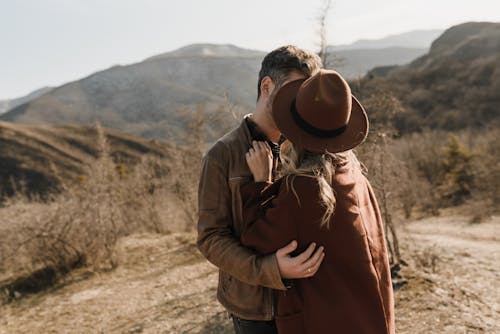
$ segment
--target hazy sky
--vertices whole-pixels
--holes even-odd
[[[177,0],[0,0],[0,99],[18,97],[43,86],[54,86],[83,77],[116,64],[128,64],[140,61],[150,56],[172,50],[185,45],[198,42],[229,43],[244,47],[268,51],[282,44],[291,43],[310,49],[316,49],[317,16],[323,0]],[[500,21],[500,0],[334,0],[328,27],[330,44],[340,44],[349,43],[361,38],[379,38],[387,35],[418,29],[444,28],[467,21]]]

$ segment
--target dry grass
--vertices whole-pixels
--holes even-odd
[[[19,192],[5,200],[0,211],[2,218],[0,241],[0,287],[2,291],[0,301],[8,302],[29,293],[37,292],[52,286],[75,268],[84,267],[93,271],[104,271],[117,268],[115,245],[120,238],[135,233],[150,232],[164,234],[179,231],[193,231],[196,225],[197,211],[197,187],[201,157],[205,149],[207,123],[217,123],[223,133],[235,124],[236,117],[228,103],[226,108],[209,116],[201,110],[184,110],[187,125],[186,136],[181,145],[168,147],[168,155],[143,154],[134,165],[119,163],[113,158],[108,136],[98,122],[95,127],[96,139],[93,149],[97,157],[85,167],[77,182],[69,182],[56,165],[52,164],[52,177],[58,181],[59,192],[48,193],[43,202]]]
[[[36,202],[20,194],[7,200],[1,209],[2,221],[0,239],[0,284],[6,291],[3,299],[8,301],[25,293],[35,292],[54,284],[57,280],[76,267],[85,266],[96,271],[108,270],[116,267],[114,247],[118,239],[131,233],[144,232],[168,233],[172,231],[192,229],[191,218],[186,216],[182,199],[176,196],[175,184],[178,180],[172,176],[173,159],[163,159],[157,156],[146,155],[132,168],[114,162],[110,155],[109,145],[101,127],[97,125],[97,139],[98,157],[87,169],[76,185],[69,185],[54,171],[62,188],[62,192],[51,194],[46,202]]]
[[[23,298],[0,308],[0,333],[157,333],[232,333],[231,323],[221,305],[216,301],[217,269],[206,261],[196,250],[194,233],[175,233],[168,235],[141,233],[122,238],[116,246],[116,260],[119,265],[114,271],[89,274],[84,268],[73,271],[70,275],[73,283],[56,286],[48,291]],[[467,217],[456,216],[443,218],[433,218],[406,224],[400,235],[402,239],[402,255],[409,260],[408,265],[402,267],[401,271],[407,283],[395,292],[397,334],[417,334],[496,333],[500,332],[498,317],[500,310],[500,272],[500,240],[494,233],[500,226],[500,217],[482,224],[469,225]]]

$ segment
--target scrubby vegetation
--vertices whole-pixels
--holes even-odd
[[[145,154],[135,166],[119,163],[112,158],[108,140],[102,128],[97,124],[95,141],[97,156],[75,183],[67,184],[54,168],[54,176],[62,187],[42,201],[34,201],[20,192],[6,201],[1,209],[2,219],[0,238],[0,283],[6,289],[5,300],[13,299],[15,292],[30,292],[51,284],[75,267],[84,266],[92,270],[107,270],[115,267],[114,246],[119,238],[137,232],[167,233],[175,231],[193,231],[196,223],[197,187],[200,159],[206,147],[206,122],[219,123],[222,134],[240,121],[237,115],[232,115],[229,104],[226,109],[207,118],[205,113],[187,109],[182,112],[187,124],[186,135],[179,145],[172,149],[169,157]],[[494,213],[500,203],[498,192],[500,168],[497,139],[500,134],[498,130],[482,132],[468,131],[452,134],[440,131],[432,131],[399,136],[388,120],[379,119],[374,122],[368,141],[357,150],[360,160],[366,165],[368,175],[376,191],[386,225],[386,234],[393,264],[404,262],[399,251],[397,232],[402,223],[410,219],[439,214],[443,208],[458,206],[476,222]],[[366,106],[374,111],[381,108],[395,115],[402,111],[398,100],[388,95],[367,100]]]
[[[197,214],[197,186],[201,158],[206,146],[206,136],[214,135],[205,131],[210,124],[217,124],[221,135],[238,121],[232,111],[232,107],[228,102],[225,107],[210,116],[196,110],[183,110],[179,112],[185,119],[187,126],[184,137],[180,144],[169,146],[168,155],[150,154],[145,153],[136,164],[119,163],[113,158],[108,136],[98,122],[95,127],[95,159],[83,167],[83,173],[74,179],[58,172],[56,165],[52,166],[53,176],[59,186],[38,199],[29,192],[25,193],[20,188],[14,195],[4,199],[0,213],[2,220],[0,226],[0,286],[3,290],[3,300],[8,301],[20,294],[38,291],[53,284],[74,268],[84,266],[93,271],[109,270],[116,266],[114,250],[119,238],[135,233],[148,232],[165,234],[175,231],[194,231]]]
[[[171,210],[176,204],[176,198],[170,193],[171,183],[169,166],[161,157],[145,155],[134,167],[129,169],[127,165],[114,162],[110,155],[109,145],[101,127],[97,125],[96,145],[99,153],[94,162],[86,167],[86,172],[79,177],[77,182],[69,184],[54,171],[61,189],[46,195],[42,201],[37,201],[21,192],[5,201],[0,211],[2,217],[0,239],[0,283],[5,289],[5,298],[9,300],[15,297],[15,293],[34,292],[52,284],[72,269],[79,266],[86,266],[92,270],[104,270],[115,267],[114,254],[114,246],[119,238],[134,232],[148,231],[162,233],[168,232],[173,226],[173,221],[182,222],[182,217],[176,216],[177,210]]]

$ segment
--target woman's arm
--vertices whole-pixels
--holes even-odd
[[[300,205],[297,198],[281,187],[281,180],[271,185],[272,156],[269,146],[265,143],[254,141],[252,147],[246,155],[246,159],[255,181],[243,186],[240,190],[242,195],[244,228],[240,240],[245,245],[253,248],[260,253],[268,254],[279,248],[276,253],[279,258],[284,258],[288,265],[282,266],[278,263],[282,278],[304,278],[313,276],[319,268],[324,256],[324,248],[320,246],[317,250],[314,242],[310,244],[308,248],[295,258],[288,255],[291,251],[285,250],[289,247],[296,248],[298,239],[297,226],[301,219],[296,211]],[[294,264],[294,270],[290,271],[290,264]],[[305,190],[310,187],[310,183]],[[281,248],[286,244],[286,248]]]
[[[294,222],[290,220],[289,212],[291,208],[284,206],[288,203],[281,203],[287,193],[283,193],[281,199],[277,199],[276,203],[272,203],[273,208],[271,208],[264,213],[262,192],[272,184],[272,154],[270,148],[267,143],[254,141],[252,146],[246,154],[246,160],[255,181],[242,186],[240,189],[243,205],[243,214],[244,228],[240,240],[246,246],[256,249],[258,252],[266,254],[271,253],[284,246],[291,241],[296,239],[297,234]]]
[[[272,184],[268,182],[251,182],[242,186],[240,190],[243,204],[243,216],[244,228],[240,238],[243,245],[253,248],[263,254],[269,254],[286,245],[293,240],[297,240],[298,236],[297,231],[297,224],[299,203],[295,195],[287,190],[285,185],[279,182],[279,189],[272,189],[275,191],[267,191]]]

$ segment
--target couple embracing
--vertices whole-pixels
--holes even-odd
[[[199,186],[198,246],[203,255],[220,269],[217,298],[231,316],[236,333],[394,334],[394,302],[387,251],[380,212],[371,185],[365,177],[353,149],[364,141],[368,132],[368,119],[363,107],[351,93],[349,86],[338,72],[323,69],[319,56],[294,46],[284,46],[269,53],[263,59],[258,82],[258,96],[255,112],[245,116],[239,126],[218,140],[204,155]]]

